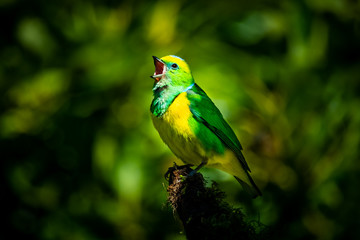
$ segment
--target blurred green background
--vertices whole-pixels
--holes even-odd
[[[201,171],[209,181],[216,180],[227,195],[227,202],[241,208],[251,221],[259,221],[269,227],[274,239],[360,239],[360,193],[359,189],[360,123],[360,2],[349,0],[272,1],[268,0],[240,1],[90,1],[0,0],[1,35],[0,40],[0,93],[1,212],[2,218],[0,239],[47,239],[51,240],[134,239],[184,239],[180,226],[167,204],[163,175],[176,159],[161,140],[151,123],[149,109],[153,80],[148,77],[155,72],[151,55],[160,57],[170,54],[181,56],[190,64],[196,81],[214,101],[237,134],[244,148],[244,154],[252,170],[252,175],[263,193],[263,197],[251,200],[232,177],[216,170],[206,169]]]

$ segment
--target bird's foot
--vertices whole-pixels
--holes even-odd
[[[194,168],[187,176],[187,177],[191,177],[195,175],[197,172],[196,168],[195,170]]]
[[[170,176],[171,178],[173,174],[173,171],[182,169],[187,168],[187,169],[191,169],[190,167],[194,165],[188,164],[187,164],[179,166],[174,162],[174,166],[169,168],[167,171],[164,176],[166,180],[169,180]],[[194,171],[193,169],[190,173]]]
[[[190,177],[194,176],[206,163],[207,162],[202,162],[201,164],[191,171],[188,175]]]

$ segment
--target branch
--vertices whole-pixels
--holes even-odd
[[[174,211],[179,217],[183,225],[187,239],[241,239],[245,240],[250,239],[260,239],[259,235],[255,232],[255,227],[244,221],[244,214],[238,209],[234,209],[227,203],[223,201],[225,194],[219,190],[216,183],[213,183],[211,187],[205,187],[205,180],[201,174],[197,173],[192,176],[187,176],[192,170],[188,165],[180,166],[175,166],[169,169],[166,175],[169,185],[167,189],[169,195],[168,199]]]

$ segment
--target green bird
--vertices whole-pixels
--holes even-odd
[[[154,56],[155,72],[153,76],[150,76],[154,79],[153,94],[154,97],[150,108],[153,123],[163,141],[165,142],[174,154],[186,164],[197,166],[196,171],[205,165],[219,169],[233,175],[236,179],[250,195],[254,198],[261,195],[260,191],[249,174],[250,170],[248,165],[241,151],[242,147],[232,128],[227,123],[218,109],[204,91],[195,83],[188,64],[181,58],[173,55],[169,55],[160,59]]]

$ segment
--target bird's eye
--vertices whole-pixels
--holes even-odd
[[[174,62],[171,66],[173,69],[177,69],[178,67],[179,66],[175,63]]]

